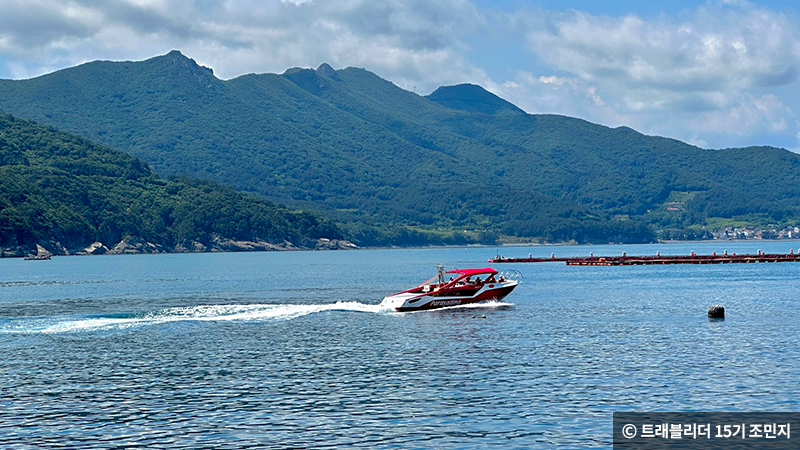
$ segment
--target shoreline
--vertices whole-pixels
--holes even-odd
[[[23,258],[30,255],[73,256],[164,254],[217,253],[234,253],[300,251],[363,250],[407,250],[430,249],[489,248],[495,249],[516,247],[523,248],[540,248],[586,246],[629,245],[633,246],[644,245],[676,245],[696,243],[709,244],[713,243],[726,244],[763,242],[768,243],[782,242],[800,243],[800,239],[746,239],[706,240],[672,240],[649,243],[619,244],[621,243],[583,244],[573,242],[551,243],[515,243],[413,246],[402,247],[398,246],[376,246],[360,247],[348,241],[323,238],[319,239],[314,247],[306,246],[297,246],[288,242],[278,244],[261,241],[244,241],[220,240],[218,245],[188,247],[180,244],[170,249],[166,247],[135,238],[125,239],[110,249],[96,241],[87,247],[69,250],[63,247],[57,247],[57,243],[45,243],[48,247],[38,244],[38,253],[33,253],[30,248],[0,248],[0,258]],[[46,247],[58,250],[54,252]]]
[[[110,248],[99,242],[94,242],[90,244],[69,249],[57,242],[39,241],[34,248],[21,246],[11,247],[0,247],[0,258],[46,259],[52,256],[79,256],[149,254],[221,253],[258,252],[286,251],[347,250],[352,250],[360,248],[351,242],[345,240],[322,238],[312,241],[314,246],[299,246],[287,241],[280,243],[271,243],[263,240],[249,241],[239,241],[216,236],[206,244],[195,241],[182,242],[172,246],[167,246],[156,244],[134,236],[127,236],[118,243]]]

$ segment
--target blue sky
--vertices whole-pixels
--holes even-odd
[[[212,69],[219,78],[228,79],[247,73],[280,73],[291,67],[316,67],[325,61],[335,68],[363,67],[405,89],[428,95],[438,86],[469,82],[480,85],[531,113],[569,115],[613,127],[625,125],[644,133],[675,138],[706,148],[770,145],[798,151],[800,136],[800,17],[798,1],[678,0],[667,2],[618,1],[430,0],[117,0],[0,0],[0,78],[28,78],[93,60],[142,60],[176,49]]]

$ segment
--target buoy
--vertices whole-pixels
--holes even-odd
[[[713,305],[708,308],[708,318],[724,319],[724,307],[721,305]]]
[[[482,319],[486,319],[486,315],[482,315],[481,317]]]

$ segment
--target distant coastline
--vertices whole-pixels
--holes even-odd
[[[128,236],[116,245],[109,248],[97,241],[85,247],[74,249],[67,249],[54,242],[40,242],[35,249],[27,247],[8,247],[0,248],[0,258],[20,258],[31,255],[74,256],[103,255],[204,253],[229,253],[254,252],[342,250],[421,249],[471,248],[550,247],[591,246],[616,245],[676,245],[696,243],[736,243],[777,242],[800,243],[800,238],[701,239],[693,240],[661,240],[649,244],[593,243],[562,242],[558,243],[532,243],[510,242],[490,244],[438,245],[410,246],[371,246],[361,247],[347,240],[322,238],[318,239],[315,246],[297,246],[287,241],[279,244],[262,241],[240,241],[216,237],[209,246],[193,241],[187,244],[181,244],[171,247],[151,243],[139,238]]]
[[[306,246],[297,246],[287,241],[280,243],[270,243],[262,240],[250,241],[226,239],[216,235],[208,245],[195,241],[191,241],[173,246],[166,246],[149,242],[134,236],[127,236],[118,243],[110,248],[99,242],[95,242],[83,247],[68,249],[57,242],[40,241],[35,248],[21,246],[0,248],[0,258],[25,257],[31,255],[73,256],[100,255],[147,254],[234,252],[325,250],[349,250],[358,249],[357,245],[345,240],[323,238],[317,239],[314,247]]]

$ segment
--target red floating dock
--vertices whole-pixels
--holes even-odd
[[[553,255],[549,258],[511,258],[498,255],[488,261],[492,263],[522,263],[545,262],[564,262],[568,265],[595,266],[655,265],[660,264],[717,264],[740,263],[783,262],[800,262],[800,255],[793,252],[786,254],[768,254],[760,252],[756,254],[730,254],[726,252],[720,256],[715,253],[711,255],[698,255],[693,253],[689,255],[673,255],[663,256],[659,254],[652,256],[627,256],[624,252],[621,256],[583,257],[576,257],[558,258]]]

